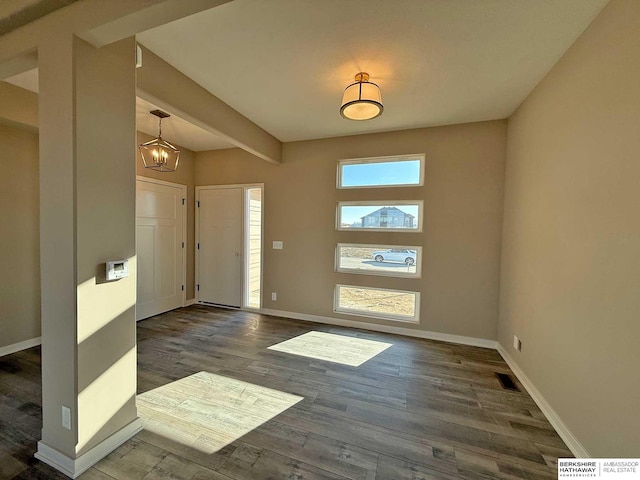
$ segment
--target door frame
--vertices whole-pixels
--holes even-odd
[[[242,189],[242,200],[241,205],[242,217],[241,221],[242,255],[241,263],[242,267],[241,286],[241,310],[261,311],[262,307],[262,303],[264,264],[264,183],[250,183],[246,184],[228,184],[195,186],[195,200],[194,204],[195,212],[195,243],[194,247],[195,251],[195,277],[194,290],[196,303],[209,304],[201,301],[198,286],[200,282],[199,279],[199,250],[198,245],[200,241],[200,215],[199,211],[200,191],[205,190],[217,190],[237,188]],[[261,295],[259,308],[248,307],[247,298],[247,272],[248,246],[246,236],[246,225],[248,209],[248,205],[246,197],[247,190],[253,188],[260,188],[262,205],[261,212],[261,241],[260,262],[261,266],[260,273],[260,285]],[[219,308],[232,308],[220,305]]]
[[[180,189],[182,193],[182,209],[183,217],[182,236],[184,247],[182,250],[182,283],[185,287],[182,291],[182,307],[185,307],[187,302],[186,296],[187,290],[187,242],[188,234],[187,236],[188,212],[187,208],[188,194],[188,185],[170,182],[140,175],[136,175],[136,189],[137,187],[137,181],[141,181]],[[137,263],[136,265],[136,272],[137,270]]]

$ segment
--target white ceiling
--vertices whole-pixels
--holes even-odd
[[[282,141],[290,141],[504,118],[508,117],[609,0],[322,0],[236,0],[141,34],[139,41],[231,106]],[[338,112],[342,91],[358,71],[365,70],[381,86],[385,110],[382,116],[369,122],[354,122],[342,119]],[[165,139],[195,151],[230,148],[234,145],[168,112],[173,116],[162,123]],[[138,98],[136,109],[138,130],[156,136],[158,119],[147,112],[158,107]],[[37,69],[5,80],[29,90],[38,91]],[[0,1],[0,15],[39,2],[35,0]]]
[[[187,121],[175,115],[167,109],[163,109],[173,116],[163,120],[163,138],[171,142],[194,151],[202,151],[229,148],[236,146]],[[138,97],[136,101],[136,129],[155,137],[158,133],[158,118],[150,114],[149,112],[160,108],[155,105]],[[7,82],[34,92],[38,93],[38,69],[34,69],[6,79]]]
[[[301,0],[235,0],[229,3],[140,34],[139,41],[222,100],[282,141],[288,141],[505,118],[511,114],[605,5],[607,0]],[[366,71],[381,87],[385,111],[381,117],[367,122],[354,122],[342,119],[338,111],[343,90],[358,71]]]

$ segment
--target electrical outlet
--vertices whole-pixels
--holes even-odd
[[[522,344],[519,338],[515,335],[514,334],[513,341],[513,346],[517,351],[521,351],[522,345]]]
[[[62,408],[62,426],[67,429],[71,431],[71,413],[70,408],[63,405]]]
[[[277,301],[277,292],[272,292],[271,297],[272,301]]]
[[[283,249],[283,241],[273,241],[273,249]]]

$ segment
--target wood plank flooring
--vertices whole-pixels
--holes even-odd
[[[298,403],[214,453],[206,453],[149,431],[142,431],[79,478],[89,480],[184,479],[251,480],[257,479],[340,480],[556,479],[556,458],[573,456],[519,383],[520,392],[503,390],[494,372],[512,373],[496,351],[479,348],[291,320],[200,306],[192,306],[138,322],[138,389],[140,394],[202,371],[303,397]],[[39,347],[0,358],[0,479],[62,479],[67,478],[33,458],[41,427],[40,372]],[[311,331],[331,333],[394,344],[358,368],[268,349],[272,345]]]

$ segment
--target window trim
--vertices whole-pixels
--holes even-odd
[[[424,200],[376,200],[374,201],[338,201],[336,205],[336,231],[371,232],[391,232],[420,233],[423,231],[423,212]],[[366,205],[387,206],[412,205],[418,205],[418,228],[414,229],[400,228],[356,228],[342,227],[341,206],[368,206]]]
[[[397,155],[390,156],[372,157],[345,159],[338,160],[336,176],[336,189],[359,189],[382,188],[395,188],[399,187],[404,188],[419,187],[424,186],[425,153],[419,154]],[[351,165],[373,163],[388,163],[405,161],[409,160],[420,160],[419,184],[389,184],[373,185],[351,186],[343,186],[341,171],[343,165]]]
[[[340,273],[376,276],[403,278],[418,279],[422,278],[421,272],[422,260],[422,246],[389,245],[356,243],[337,243],[335,248],[334,271]],[[415,250],[417,259],[416,265],[416,273],[406,273],[388,272],[376,270],[346,268],[340,266],[340,247],[370,248],[389,249],[400,249]]]
[[[392,289],[352,285],[336,284],[334,290],[333,312],[336,313],[364,317],[388,320],[416,324],[420,324],[420,292],[416,291],[412,291]],[[376,312],[372,312],[364,310],[351,309],[339,306],[339,295],[340,287],[354,288],[370,290],[376,290],[388,292],[413,294],[415,299],[414,306],[415,314],[411,317],[403,315],[398,315]]]

